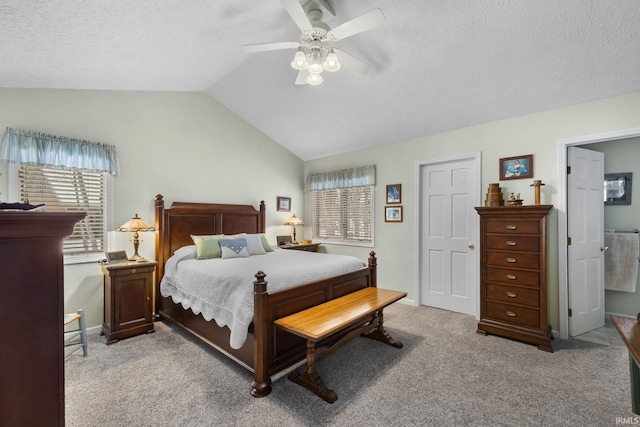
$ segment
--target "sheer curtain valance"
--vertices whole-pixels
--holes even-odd
[[[330,172],[309,175],[307,178],[307,191],[320,191],[341,188],[348,188],[366,186],[375,186],[375,165],[368,165]]]
[[[115,146],[58,136],[18,129],[7,128],[2,141],[1,159],[9,163],[13,163],[51,167],[88,172],[108,173],[114,175],[118,173],[119,167]]]

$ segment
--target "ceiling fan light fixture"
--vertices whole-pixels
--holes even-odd
[[[338,71],[341,67],[341,65],[338,61],[337,55],[335,53],[332,49],[327,55],[322,65],[323,65],[325,71],[332,72]]]
[[[321,63],[319,62],[313,62],[311,63],[310,63],[308,68],[310,72],[315,73],[321,73],[324,69]]]
[[[307,61],[306,56],[302,50],[298,50],[295,55],[293,60],[291,63],[292,68],[296,69],[297,70],[303,70],[308,69],[309,65]]]
[[[309,63],[308,68],[311,73],[321,73],[324,69],[322,63],[322,54],[320,49],[313,47],[311,53],[311,57]]]
[[[311,72],[310,72],[308,77],[306,78],[308,84],[313,85],[319,85],[323,82],[323,78],[319,73]]]

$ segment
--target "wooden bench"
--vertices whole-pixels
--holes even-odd
[[[408,293],[372,287],[368,287],[291,315],[278,319],[274,323],[284,330],[301,337],[307,340],[306,363],[306,371],[295,371],[288,376],[290,380],[310,390],[327,402],[332,404],[337,398],[337,394],[332,390],[328,389],[315,369],[315,360],[325,354],[336,349],[356,336],[362,335],[382,342],[397,348],[401,348],[402,344],[393,340],[383,327],[383,308],[405,297]],[[317,348],[319,342],[364,320],[371,317],[365,324],[350,331],[336,341],[328,345]]]
[[[632,412],[636,414],[640,414],[640,324],[636,319],[613,315],[610,318],[612,323],[615,327],[620,335],[628,350],[630,377]],[[640,313],[637,317],[640,318]]]

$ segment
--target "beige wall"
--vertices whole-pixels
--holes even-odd
[[[374,148],[316,160],[305,163],[306,174],[365,164],[377,164],[377,171],[375,235],[376,251],[379,257],[379,286],[407,291],[414,300],[415,260],[414,256],[416,221],[415,215],[416,185],[415,180],[416,162],[476,152],[482,152],[482,180],[480,184],[483,198],[489,183],[498,182],[498,158],[527,154],[534,154],[534,178],[543,180],[541,203],[557,205],[558,179],[558,140],[573,137],[636,127],[640,127],[640,93],[627,95],[460,129],[435,135],[431,135]],[[557,212],[554,208],[550,216],[549,235],[549,308],[551,325],[556,331],[559,327],[558,310],[558,265]],[[385,184],[402,183],[403,189],[404,223],[385,223],[383,215]],[[526,204],[533,204],[532,180],[501,181],[503,192],[520,193]],[[331,246],[328,251],[365,257],[370,248]]]
[[[303,162],[206,95],[197,93],[179,93],[0,89],[0,130],[8,126],[92,140],[116,145],[121,162],[121,174],[115,178],[115,204],[114,225],[119,225],[135,212],[148,219],[153,218],[153,196],[161,192],[167,201],[214,201],[257,204],[261,200],[266,200],[268,233],[273,242],[276,234],[286,234],[290,231],[281,225],[287,215],[275,211],[276,196],[292,197],[293,211],[300,212],[303,206],[303,180],[305,174],[373,163],[377,165],[375,240],[379,261],[379,281],[381,286],[405,291],[414,299],[415,245],[415,174],[416,162],[476,152],[482,152],[482,181],[479,186],[483,196],[489,183],[498,181],[498,158],[525,154],[534,154],[534,178],[543,180],[542,203],[557,205],[558,163],[558,139],[636,127],[640,127],[640,93],[607,99],[417,138],[374,148],[307,162]],[[82,306],[88,313],[89,327],[102,323],[102,279],[97,264],[82,264],[65,267],[65,308],[68,312]],[[558,294],[557,213],[554,209],[550,218],[549,306],[552,327],[558,330]],[[385,184],[403,184],[404,223],[384,223],[383,213]],[[501,181],[504,192],[520,192],[526,203],[533,203],[533,193],[529,180]],[[371,248],[329,246],[326,251],[352,254],[365,260]],[[0,163],[0,200],[7,195],[6,165]]]
[[[12,127],[84,139],[116,145],[120,161],[121,173],[115,177],[115,209],[112,228],[122,224],[136,212],[152,223],[154,196],[159,193],[163,194],[167,205],[174,201],[201,201],[258,205],[262,199],[267,203],[267,233],[275,244],[275,235],[288,232],[288,227],[281,226],[288,214],[276,212],[276,196],[291,197],[294,210],[303,206],[303,162],[208,96],[200,93],[6,89],[0,89],[0,130]],[[94,263],[65,266],[65,309],[69,312],[84,307],[89,327],[101,325],[103,317],[102,277],[98,265]],[[0,162],[0,201],[7,197],[7,166]],[[133,245],[125,239],[124,244],[120,241],[115,249],[125,249],[131,254]],[[145,240],[144,247],[151,242]]]

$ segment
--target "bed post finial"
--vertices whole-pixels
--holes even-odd
[[[255,275],[256,281],[253,282],[254,288],[254,372],[254,378],[251,384],[251,394],[255,397],[263,397],[267,395],[271,392],[271,378],[269,375],[269,362],[272,350],[268,348],[269,343],[268,336],[270,329],[274,327],[272,323],[268,321],[269,310],[268,309],[268,302],[267,283],[265,280],[266,274],[262,271],[258,271]]]
[[[377,262],[376,253],[372,250],[369,255],[368,262],[368,266],[371,271],[371,282],[370,286],[373,287],[377,287]]]

